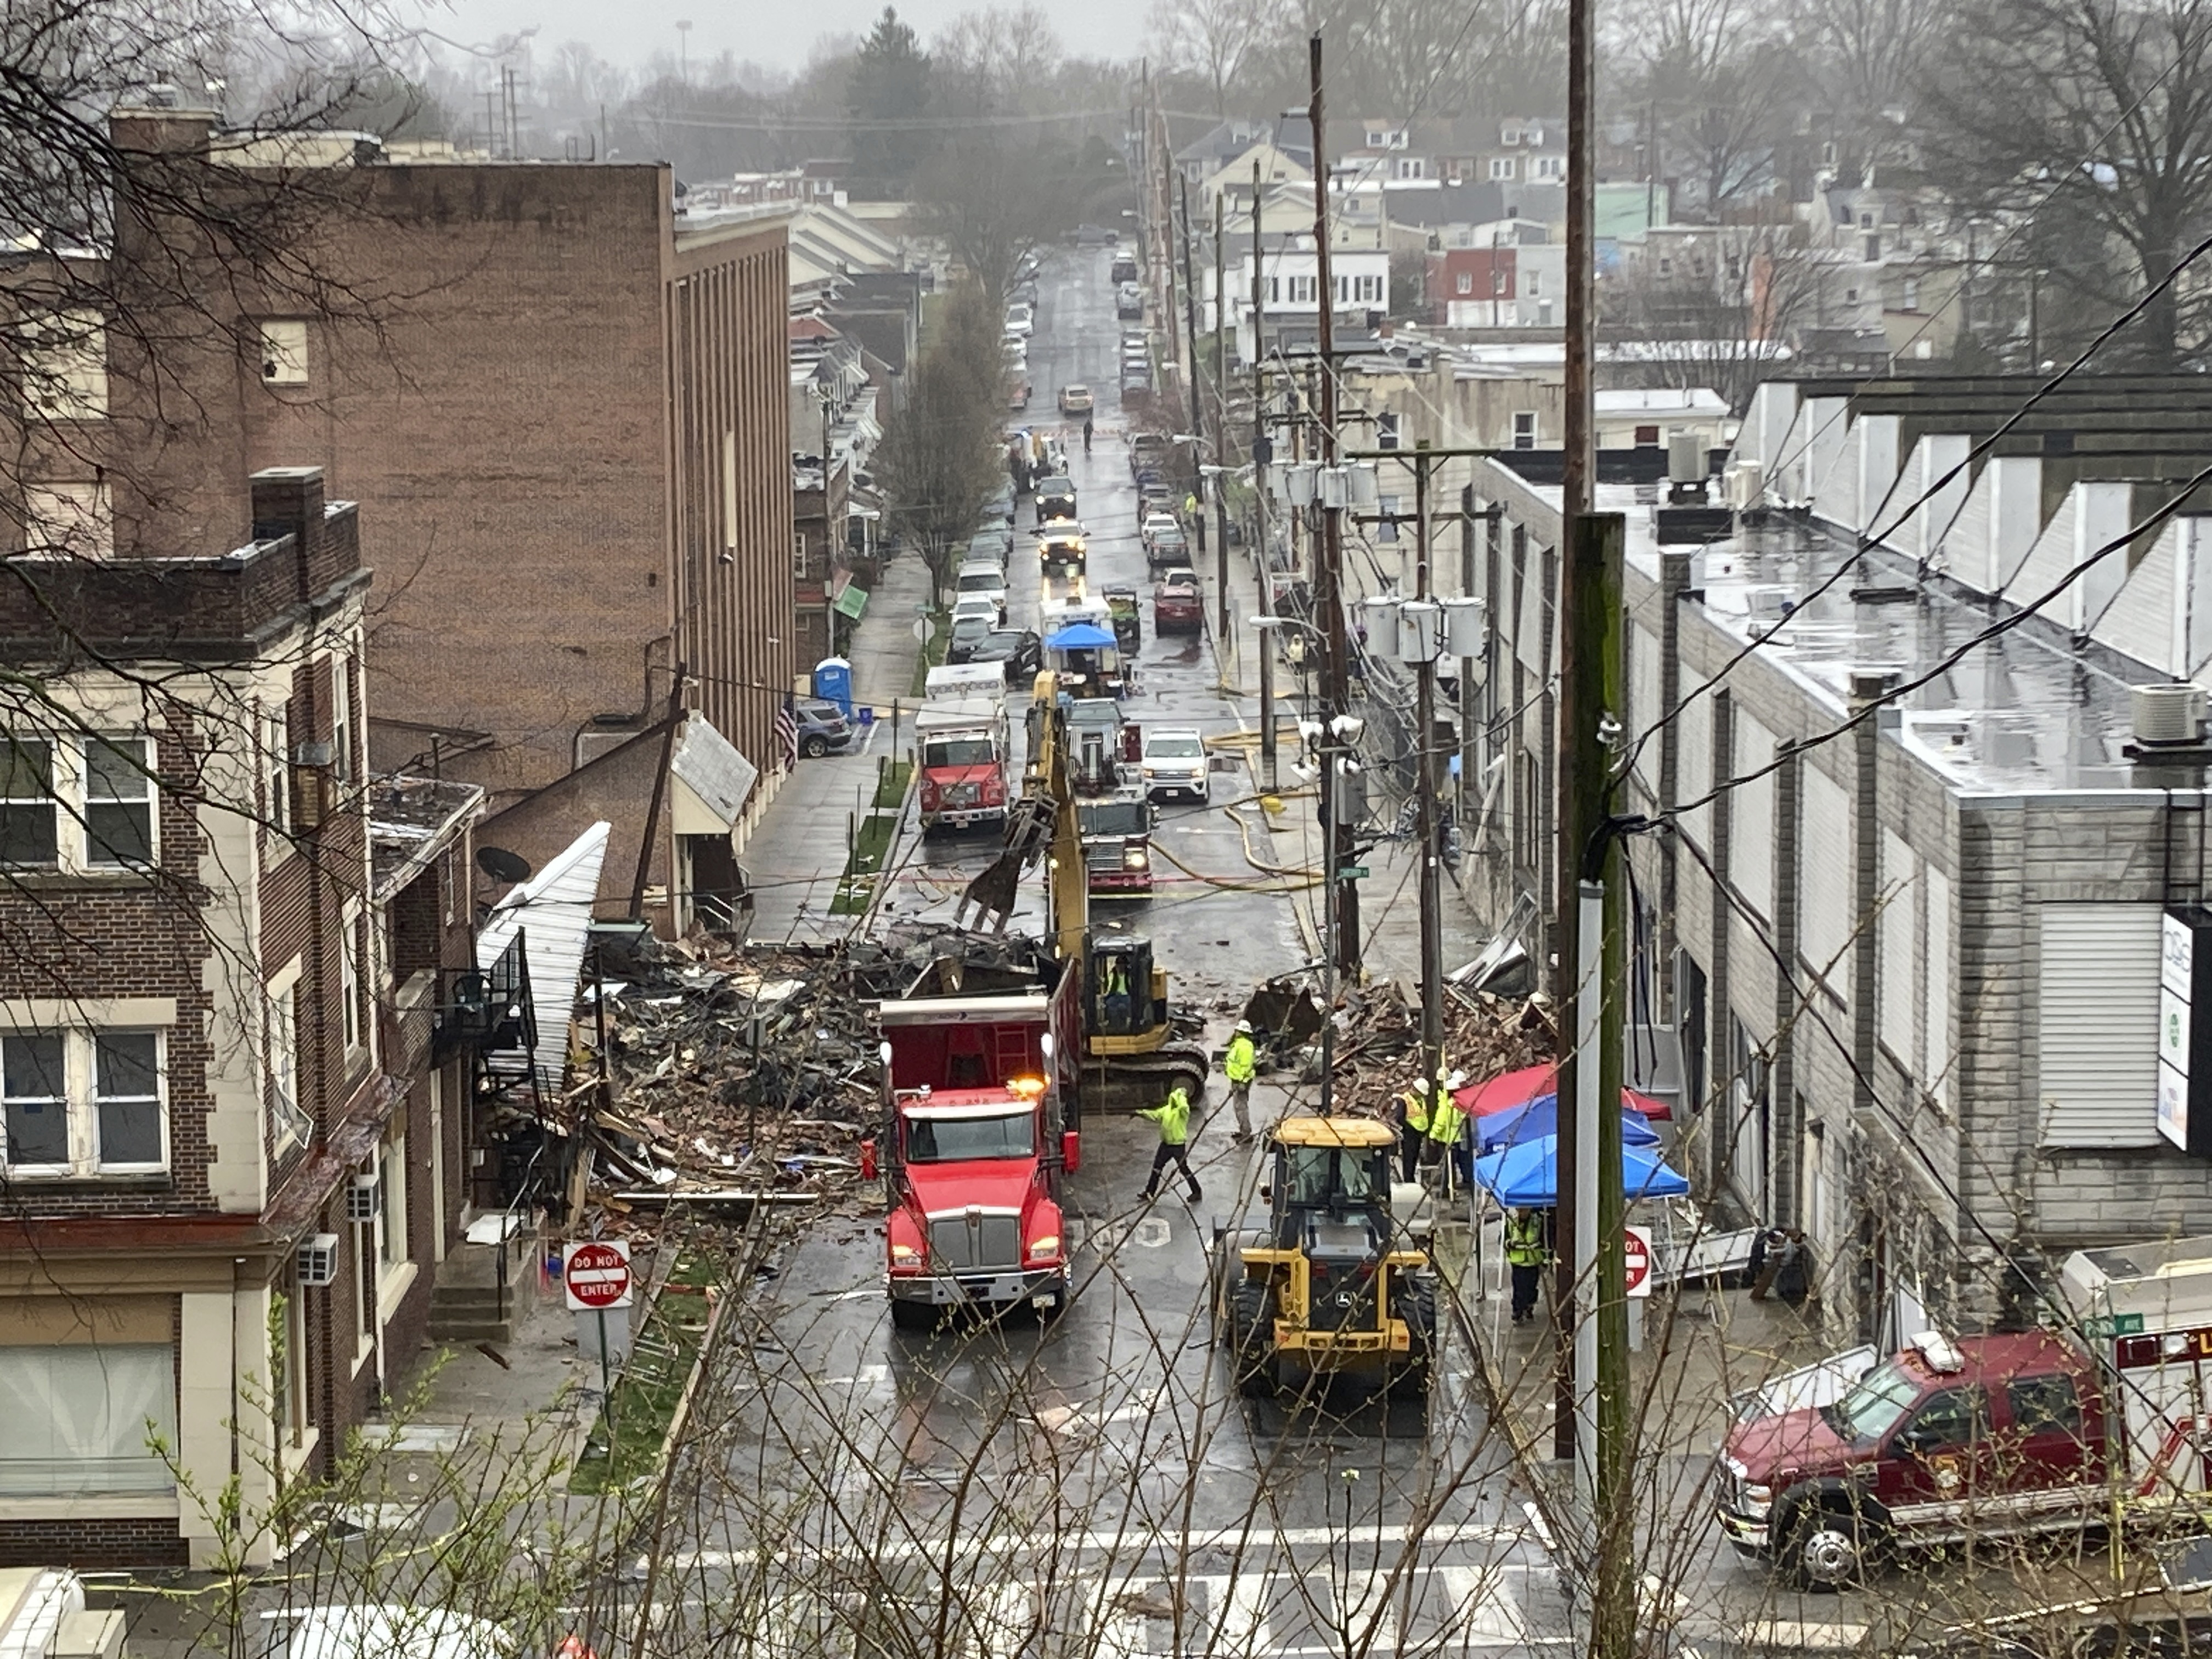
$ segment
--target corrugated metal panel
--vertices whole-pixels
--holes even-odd
[[[1839,995],[1847,988],[1856,865],[1850,830],[1850,803],[1845,793],[1808,760],[1802,768],[1802,803],[1799,818],[1800,953]]]
[[[1676,785],[1678,802],[1690,802],[1710,792],[1711,786],[1711,734],[1712,700],[1702,695],[1707,682],[1683,670],[1679,687],[1684,707],[1676,726],[1681,744]],[[1680,815],[1680,829],[1702,848],[1711,852],[1711,806],[1700,806]]]
[[[2167,523],[2103,615],[2094,622],[2090,633],[2100,643],[2161,672],[2185,678],[2185,670],[2172,662],[2179,547],[2185,530],[2179,520]]]
[[[539,1039],[532,1055],[541,1089],[558,1089],[562,1085],[589,924],[596,899],[611,825],[599,821],[553,859],[532,879],[514,888],[495,906],[478,933],[478,967],[489,969],[520,931],[523,935]]]
[[[1772,773],[1733,789],[1730,828],[1730,878],[1746,902],[1769,919],[1774,915],[1773,843],[1775,793]],[[1741,778],[1771,765],[1774,757],[1773,735],[1753,717],[1739,708],[1733,721],[1735,757],[1732,776]]]
[[[2038,1101],[2041,1145],[2063,1147],[2118,1147],[2156,1146],[2156,1060],[2160,908],[2157,904],[2069,904],[2039,906],[2039,943]]]
[[[1951,881],[1947,874],[1931,864],[1924,868],[1926,983],[1923,1000],[1924,1024],[1920,1070],[1930,1092],[1940,1103],[1949,1103],[1956,1066],[1953,1053],[1952,973],[1953,922]]]
[[[1630,703],[1627,728],[1632,738],[1640,738],[1655,728],[1662,715],[1660,646],[1657,637],[1639,625],[1629,629],[1629,684]],[[1656,795],[1660,776],[1660,738],[1656,736],[1638,747],[1633,769],[1646,790]]]
[[[1887,827],[1881,832],[1878,934],[1879,954],[1878,1029],[1880,1042],[1908,1072],[1919,1075],[1921,1060],[1918,1049],[1921,999],[1917,946],[1922,901],[1916,877],[1916,858],[1908,844]]]

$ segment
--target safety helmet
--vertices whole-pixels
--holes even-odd
[[[1240,1019],[1235,1028],[1237,1032],[1242,1034],[1250,1034],[1254,1029],[1249,1019]]]

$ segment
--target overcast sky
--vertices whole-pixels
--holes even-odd
[[[693,62],[709,60],[724,51],[770,66],[795,70],[803,66],[816,40],[824,33],[864,34],[879,14],[884,0],[807,0],[806,3],[772,3],[770,0],[738,0],[734,5],[704,0],[446,0],[426,9],[427,27],[464,44],[483,44],[536,24],[539,48],[581,39],[611,61],[640,67],[657,52],[678,52],[679,20],[691,21],[686,50]],[[1143,0],[1083,0],[1083,3],[1048,6],[1053,23],[1068,50],[1084,56],[1130,57],[1139,52],[1145,9]],[[927,41],[947,21],[984,0],[901,0],[896,8]]]

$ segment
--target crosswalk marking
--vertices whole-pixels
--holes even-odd
[[[1522,1642],[1527,1632],[1518,1598],[1506,1577],[1494,1567],[1443,1566],[1440,1571],[1448,1605],[1448,1626],[1460,1643],[1469,1645],[1512,1644]]]

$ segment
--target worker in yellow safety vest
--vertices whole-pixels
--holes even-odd
[[[1155,1195],[1161,1174],[1170,1162],[1176,1165],[1188,1183],[1189,1200],[1194,1204],[1201,1200],[1201,1190],[1188,1161],[1186,1148],[1189,1133],[1190,1103],[1184,1087],[1177,1084],[1160,1106],[1141,1110],[1138,1115],[1157,1124],[1161,1138],[1142,1196],[1147,1201]]]
[[[1504,1227],[1504,1250],[1512,1281],[1512,1318],[1516,1325],[1526,1322],[1533,1314],[1537,1301],[1542,1271],[1551,1258],[1543,1219],[1536,1210],[1516,1206],[1508,1212]]]
[[[1462,1182],[1471,1177],[1471,1164],[1463,1144],[1468,1115],[1458,1105],[1452,1091],[1463,1080],[1459,1073],[1442,1083],[1427,1124],[1428,1147],[1423,1152],[1423,1163],[1442,1163],[1448,1156]]]
[[[1249,1104],[1249,1091],[1256,1073],[1256,1049],[1250,1021],[1240,1019],[1224,1055],[1224,1071],[1230,1085],[1231,1100],[1234,1109],[1236,1127],[1234,1139],[1239,1142],[1250,1140],[1252,1135]]]
[[[1429,1129],[1431,1088],[1426,1079],[1421,1079],[1402,1091],[1400,1097],[1400,1150],[1401,1179],[1408,1182],[1414,1180]]]

